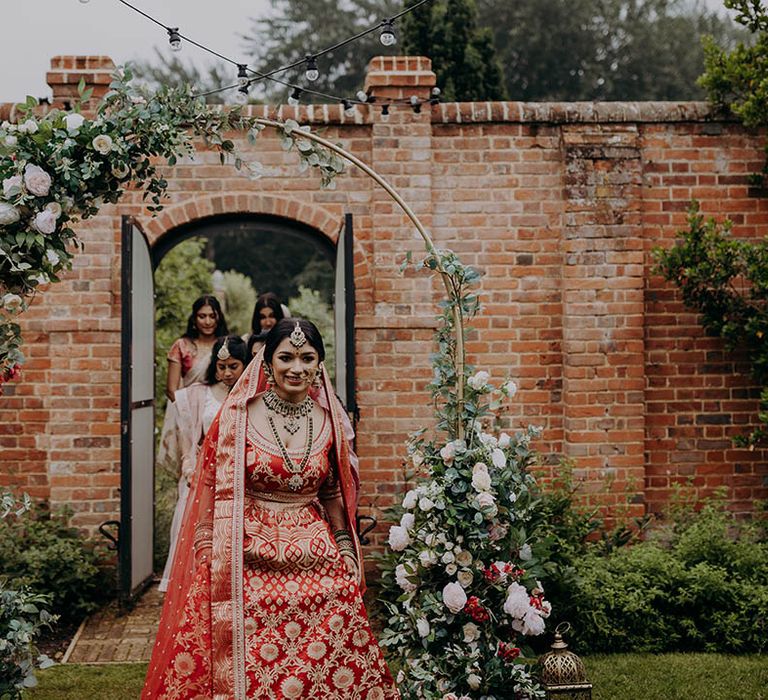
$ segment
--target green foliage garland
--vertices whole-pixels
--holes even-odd
[[[218,109],[193,96],[190,87],[164,88],[153,94],[133,86],[129,69],[118,69],[94,119],[87,119],[77,111],[68,113],[54,109],[38,119],[35,115],[36,101],[32,98],[18,108],[19,124],[4,122],[0,126],[0,364],[0,383],[16,377],[21,360],[21,332],[15,317],[25,309],[40,286],[58,280],[61,271],[70,268],[75,249],[79,244],[73,225],[96,214],[103,203],[117,203],[128,184],[142,189],[152,212],[160,211],[168,183],[157,170],[161,161],[173,166],[180,157],[192,157],[196,138],[219,152],[222,165],[230,159],[238,170],[246,165],[226,133],[234,130],[245,132],[252,143],[264,127],[263,120],[245,116],[240,107]],[[289,120],[284,123],[270,122],[280,133],[283,150],[296,150],[302,171],[312,167],[320,171],[323,186],[334,187],[334,177],[345,169],[342,160],[329,150],[301,136],[310,128]],[[260,178],[264,168],[258,162],[247,166],[251,178]],[[80,95],[83,102],[92,96],[81,82]]]

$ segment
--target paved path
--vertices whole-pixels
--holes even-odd
[[[154,584],[142,597],[132,611],[123,614],[115,603],[86,619],[73,639],[63,659],[62,663],[86,663],[91,664],[145,662],[149,661],[159,621],[163,597]]]

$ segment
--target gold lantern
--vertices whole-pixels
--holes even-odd
[[[592,684],[588,682],[584,665],[580,658],[568,649],[568,645],[563,640],[563,634],[570,630],[570,623],[564,622],[556,627],[554,641],[549,652],[545,653],[539,660],[540,668],[540,680],[546,692],[546,699],[551,700],[591,700],[592,694]]]

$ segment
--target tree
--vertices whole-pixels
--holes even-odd
[[[719,43],[729,45],[741,34],[729,19],[695,2],[684,0],[605,0],[597,4],[591,0],[477,0],[481,26],[491,27],[500,61],[504,67],[506,91],[511,100],[667,100],[700,99],[704,94],[695,81],[705,66],[701,38],[711,34]]]
[[[405,52],[414,55],[425,55],[432,59],[437,81],[445,99],[451,101],[499,100],[504,98],[501,69],[496,58],[491,29],[477,27],[477,10],[473,0],[442,0],[421,6],[405,17],[403,23],[403,45]],[[405,0],[404,8],[413,7],[419,0]]]
[[[303,0],[272,0],[273,15],[267,18],[253,21],[251,31],[244,37],[258,70],[265,72],[304,59],[306,55],[331,46],[374,25],[383,18],[396,14],[402,4],[399,0]],[[396,46],[388,50],[380,44],[378,31],[318,59],[319,78],[310,84],[304,77],[304,67],[300,66],[276,77],[320,91],[342,96],[352,96],[362,88],[367,64],[372,57],[386,53],[398,54],[401,50]],[[272,99],[286,96],[286,88],[265,81],[263,90]],[[314,98],[308,95],[305,101],[324,102],[324,98]]]
[[[226,298],[226,318],[230,333],[242,335],[251,333],[251,321],[257,297],[257,293],[252,284],[251,279],[240,273],[233,270],[229,270],[223,273]]]

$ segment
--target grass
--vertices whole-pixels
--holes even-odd
[[[584,657],[588,675],[594,686],[593,700],[768,700],[768,655],[735,656],[712,654],[618,654]],[[39,674],[39,687],[24,694],[25,700],[134,700],[139,697],[147,664],[74,665],[55,666]]]

